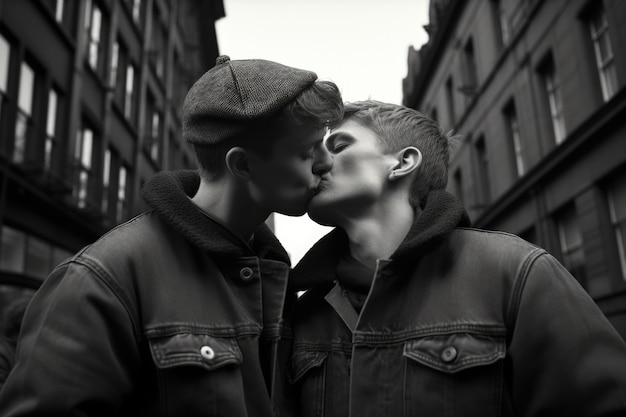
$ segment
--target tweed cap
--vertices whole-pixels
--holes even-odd
[[[186,96],[183,108],[183,138],[190,143],[209,145],[217,143],[252,129],[260,122],[278,111],[316,81],[317,75],[313,72],[294,68],[270,61],[258,59],[246,60],[231,60],[225,54],[216,59],[216,65],[205,73],[191,88]]]

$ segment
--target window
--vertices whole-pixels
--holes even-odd
[[[2,244],[0,254],[0,270],[4,271],[20,273],[24,272],[25,254],[25,247],[26,237],[24,233],[16,229],[3,225],[2,228]]]
[[[64,0],[56,0],[55,9],[55,18],[58,22],[62,22],[63,18],[64,4]]]
[[[3,113],[4,104],[6,100],[8,83],[8,79],[10,59],[10,45],[6,39],[0,34],[0,120],[1,120]]]
[[[465,79],[466,84],[464,89],[469,96],[474,93],[478,85],[477,71],[477,67],[473,43],[473,41],[470,37],[464,49],[464,53],[466,80]]]
[[[454,103],[453,88],[453,81],[451,77],[449,77],[445,84],[446,92],[446,97],[449,116],[449,122],[451,128],[455,125]]]
[[[119,58],[119,44],[116,40],[112,46],[111,57],[111,63],[109,77],[109,86],[114,89],[115,89],[117,81],[118,74]]]
[[[111,150],[107,149],[104,155],[103,168],[103,172],[102,207],[102,211],[104,214],[108,213],[109,207],[109,200],[111,168]]]
[[[13,155],[13,162],[18,163],[24,163],[26,156],[26,148],[32,125],[33,96],[34,92],[35,74],[33,70],[27,63],[23,62],[21,66],[20,75],[18,103],[18,109],[15,130],[15,137]]]
[[[507,46],[510,40],[510,30],[507,17],[502,8],[502,0],[491,0],[491,4],[492,12],[494,20],[494,25],[496,29],[496,36],[499,40],[501,46]]]
[[[160,117],[159,112],[155,111],[152,115],[152,124],[150,141],[149,149],[151,158],[156,162],[160,161],[159,160],[160,142]]]
[[[26,274],[34,277],[44,279],[51,271],[58,264],[71,255],[70,252],[51,243],[21,230],[3,224],[1,231],[0,264],[0,271],[22,274]]]
[[[550,110],[550,114],[553,130],[554,138],[557,145],[563,142],[566,136],[565,124],[563,114],[563,105],[561,95],[561,90],[559,80],[556,74],[554,63],[551,57],[550,57],[540,70],[543,81]]]
[[[117,224],[121,222],[125,219],[127,207],[127,168],[123,165],[121,165],[119,170],[118,183],[117,205],[116,210],[116,218]]]
[[[98,5],[92,2],[92,0],[87,0],[86,7],[85,24],[85,28],[87,32],[87,60],[92,69],[97,72],[100,59],[99,57],[100,53],[100,45],[102,37],[102,13]]]
[[[525,167],[522,152],[522,145],[519,125],[515,106],[512,101],[504,110],[504,114],[510,139],[512,143],[513,155],[514,163],[515,161],[516,172],[519,178],[525,174]]]
[[[571,206],[561,212],[558,216],[557,222],[561,252],[563,257],[563,264],[579,282],[584,283],[586,278],[584,249],[582,235],[577,218],[577,214],[574,206]]]
[[[64,7],[64,0],[44,0],[44,2],[50,11],[54,16],[56,21],[60,23],[62,23],[63,19]]]
[[[164,74],[165,39],[164,30],[160,20],[160,15],[157,8],[155,6],[154,9],[152,27],[152,43],[149,55],[151,65],[155,70],[158,77],[162,78]]]
[[[77,169],[77,173],[76,182],[74,190],[74,194],[78,208],[83,208],[87,207],[87,200],[89,192],[89,184],[92,173],[92,166],[94,134],[91,129],[84,127],[78,133],[76,143],[74,157]]]
[[[52,167],[53,155],[58,146],[56,136],[56,125],[58,106],[58,93],[53,89],[50,90],[48,97],[48,108],[46,128],[46,133],[44,155],[44,171],[50,171]]]
[[[126,0],[126,2],[130,10],[132,18],[136,25],[140,26],[141,24],[142,5],[142,1],[140,0]]]
[[[608,29],[608,25],[604,11],[601,7],[597,7],[590,16],[589,21],[592,42],[593,42],[595,57],[601,85],[602,94],[604,101],[608,101],[617,91],[617,77],[613,52]]]
[[[622,277],[626,281],[626,172],[614,179],[609,186],[607,192],[607,196],[611,222],[615,235],[621,269]]]
[[[135,68],[131,61],[127,47],[120,39],[114,45],[110,78],[116,81],[111,80],[111,85],[115,91],[115,103],[130,123],[135,123]]]
[[[128,64],[126,72],[124,102],[123,108],[125,117],[132,121],[134,117],[134,102],[133,98],[134,94],[134,76],[135,72],[132,64]]]
[[[485,206],[489,204],[491,200],[491,195],[489,173],[489,162],[484,137],[481,136],[475,143],[475,147],[477,160],[477,175],[479,190],[479,195],[480,200],[479,202],[481,206]]]

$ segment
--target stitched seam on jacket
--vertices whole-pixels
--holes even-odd
[[[143,340],[143,336],[140,330],[139,321],[133,305],[130,299],[123,290],[109,275],[101,264],[87,255],[84,254],[73,261],[84,266],[93,271],[95,276],[96,276],[109,288],[124,307],[133,325],[133,330],[135,334],[135,338],[138,343]]]
[[[423,329],[399,331],[399,332],[379,334],[360,331],[355,332],[354,337],[354,344],[360,344],[401,343],[413,338],[429,335],[438,335],[452,333],[457,333],[460,331],[471,333],[485,334],[497,336],[501,336],[506,334],[506,328],[498,325],[466,324],[455,324],[453,325],[447,325],[428,327]]]
[[[514,326],[516,321],[519,308],[521,301],[523,291],[530,271],[535,262],[540,256],[547,255],[547,253],[544,249],[537,248],[530,253],[525,259],[515,280],[509,306],[505,320],[506,325],[509,330],[509,334],[506,336],[510,338],[514,330]]]

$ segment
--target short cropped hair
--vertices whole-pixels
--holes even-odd
[[[255,124],[255,127],[244,134],[228,139],[214,145],[194,145],[196,155],[200,169],[200,176],[208,181],[220,176],[226,171],[225,160],[226,153],[233,147],[239,146],[249,149],[262,156],[267,157],[273,152],[273,146],[276,139],[296,129],[305,133],[307,129],[312,130],[335,126],[343,119],[343,102],[340,91],[336,84],[330,81],[318,80],[302,92],[293,100],[272,116]]]
[[[446,134],[436,122],[418,111],[408,107],[371,100],[367,100],[345,104],[345,111],[344,120],[353,119],[370,129],[379,137],[379,145],[382,152],[391,153],[399,151],[406,147],[413,146],[420,150],[422,154],[422,160],[420,170],[411,187],[409,197],[410,203],[415,207],[419,206],[423,207],[426,201],[426,197],[430,191],[445,189],[448,181],[448,168],[450,149],[450,134]]]

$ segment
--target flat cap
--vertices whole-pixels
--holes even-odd
[[[257,123],[275,113],[315,82],[317,76],[314,72],[290,67],[274,62],[260,59],[242,60],[231,60],[225,54],[216,59],[216,65],[205,73],[191,88],[186,96],[183,108],[183,138],[190,143],[209,145],[217,143],[252,129]]]

